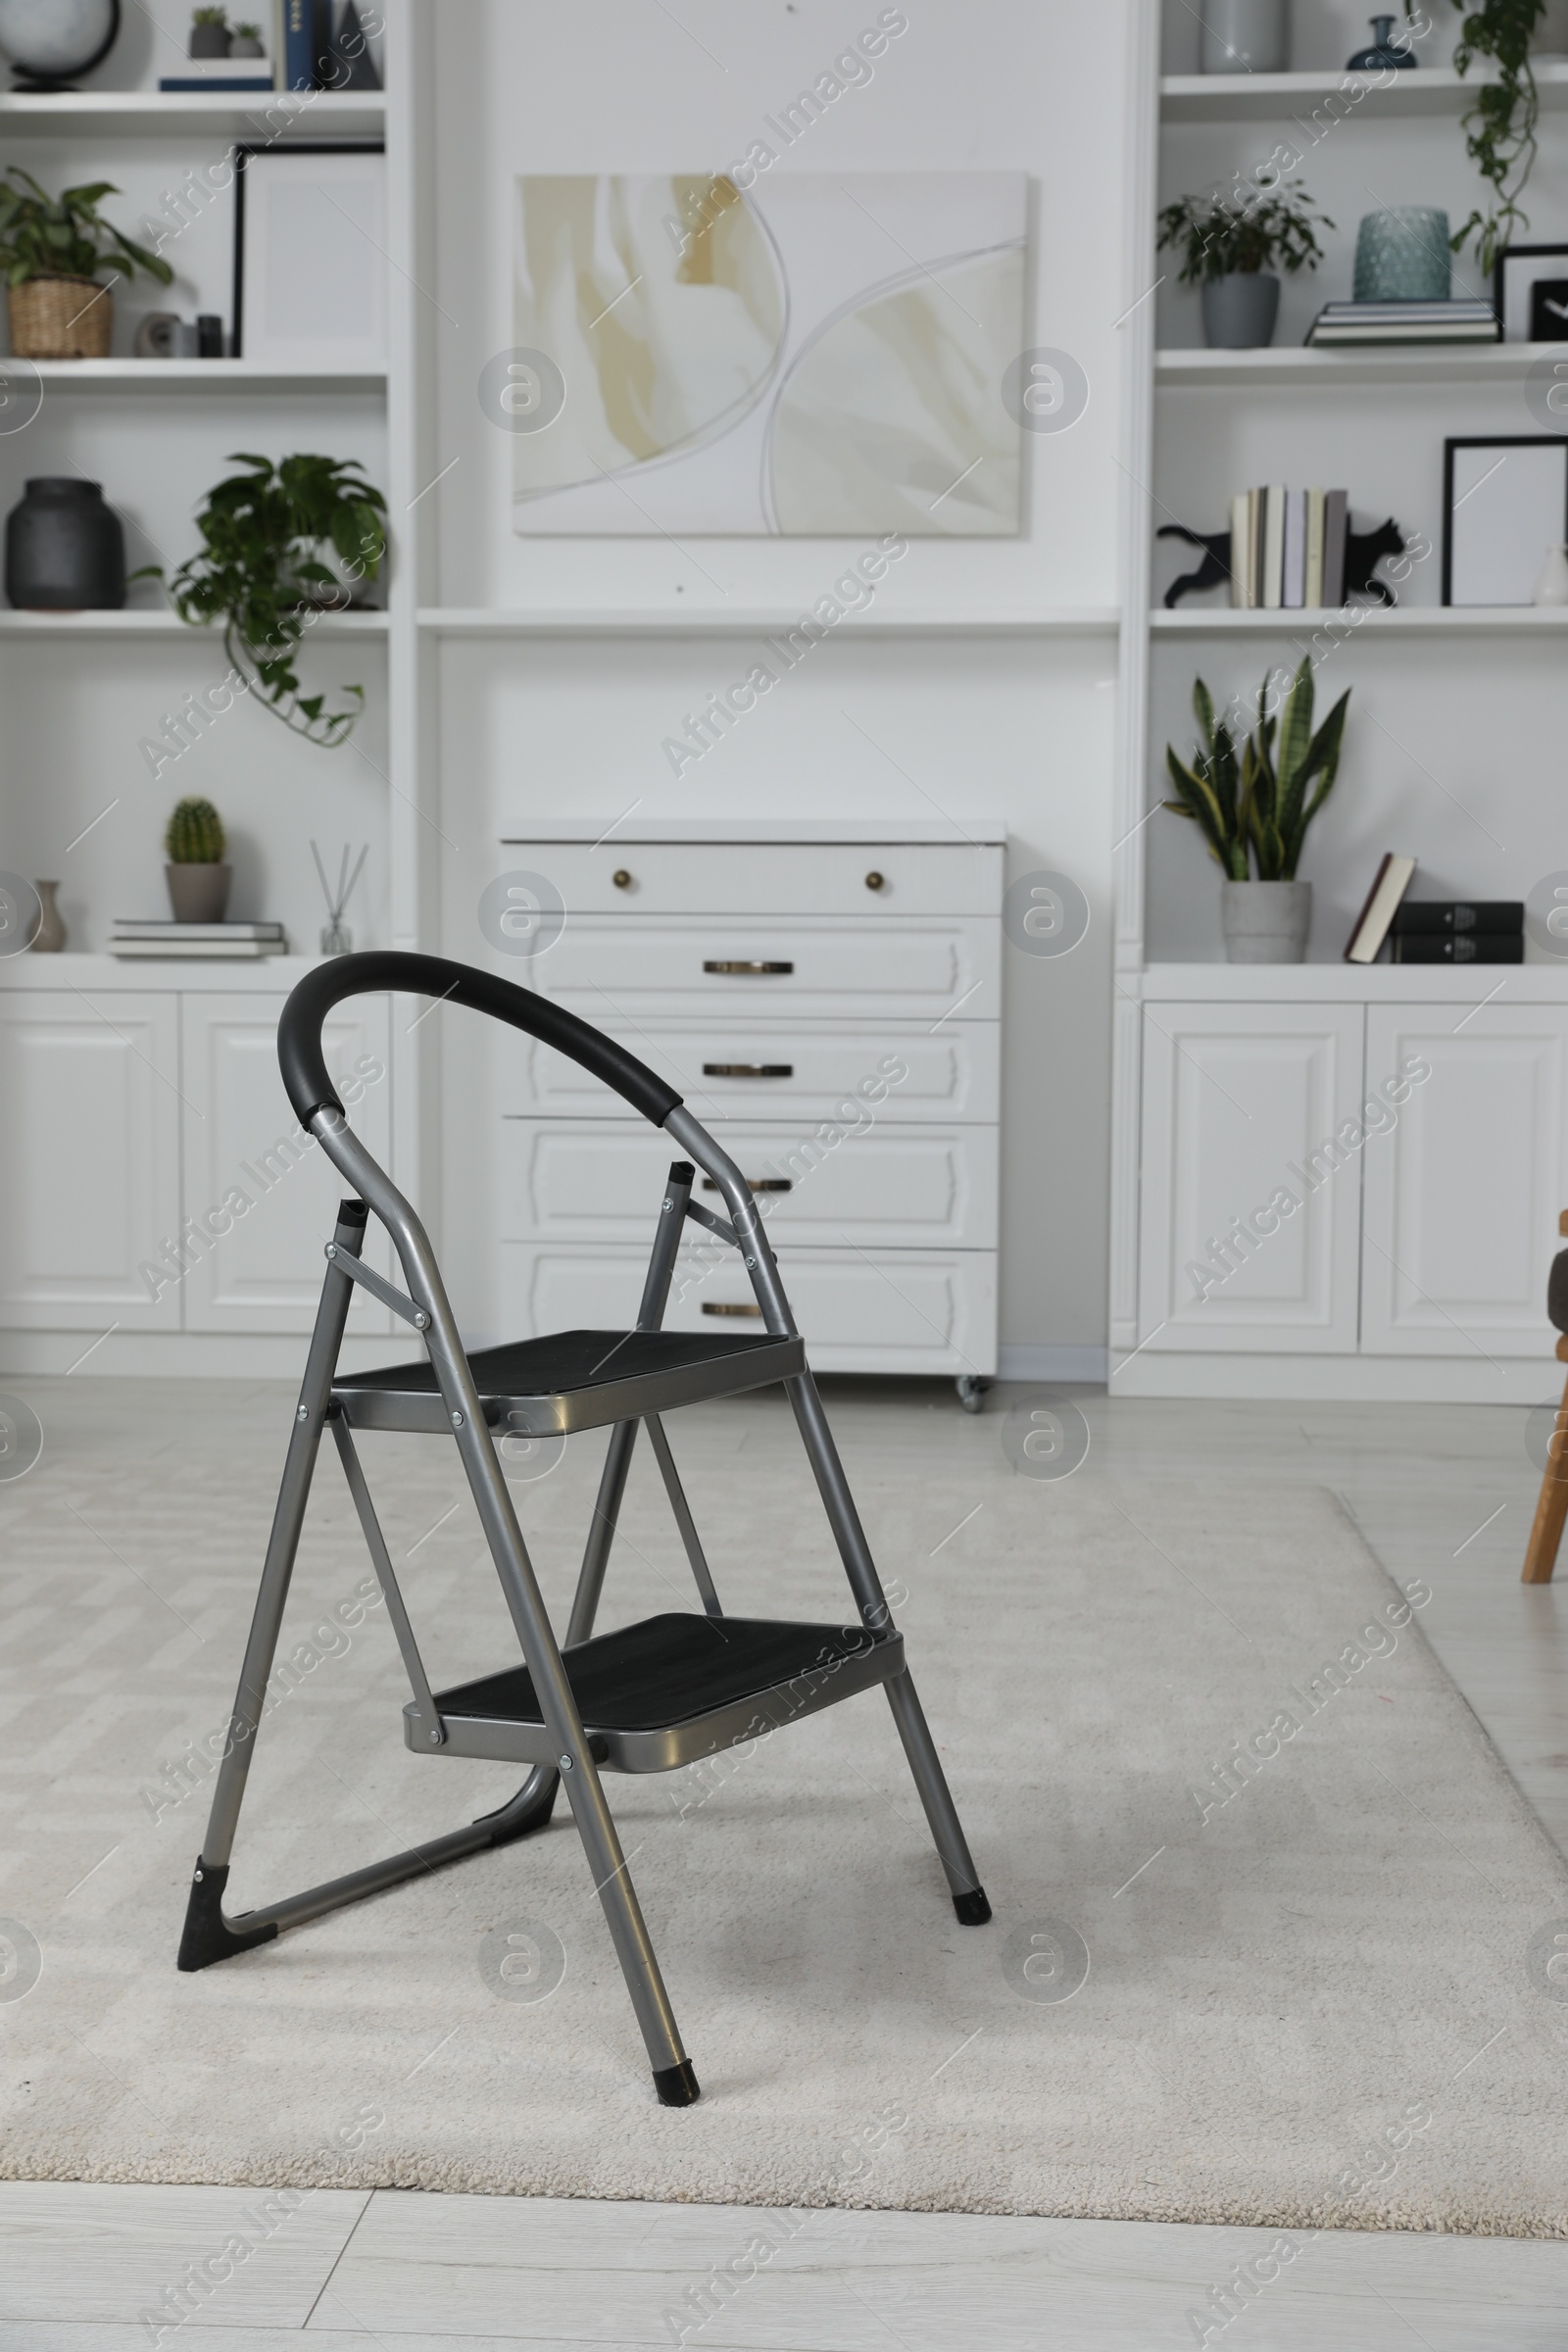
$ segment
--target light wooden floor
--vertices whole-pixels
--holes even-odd
[[[346,2352],[481,2352],[517,2344],[645,2352],[683,2340],[665,2314],[687,2312],[686,2344],[705,2352],[1152,2352],[1200,2340],[1190,2315],[1277,2233],[1149,2225],[815,2213],[699,2328],[686,2298],[767,2227],[757,2211],[314,2191],[183,2322],[157,2340],[144,2316],[254,2213],[257,2191],[0,2183],[0,2352],[126,2352],[161,2341],[186,2352],[276,2352],[304,2329]],[[1119,1401],[1080,1396],[1095,1439],[1081,1478],[1169,1473],[1230,1481],[1309,1479],[1339,1492],[1390,1572],[1431,1582],[1424,1629],[1557,1842],[1568,1847],[1568,1560],[1560,1587],[1524,1590],[1516,1580],[1539,1479],[1524,1447],[1524,1413],[1504,1408]],[[1560,2352],[1568,2342],[1568,2244],[1344,2232],[1317,2237],[1211,2342],[1237,2352],[1361,2352],[1423,2345],[1431,2352]],[[278,1392],[79,1382],[48,1413],[52,1437],[68,1451],[167,1443],[271,1442]],[[857,1459],[955,1454],[975,1438],[943,1389],[828,1386],[853,1483]]]

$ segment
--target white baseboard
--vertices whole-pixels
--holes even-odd
[[[114,1333],[95,1348],[89,1333],[24,1332],[0,1331],[0,1376],[61,1376],[79,1366],[78,1377],[133,1377],[253,1379],[273,1378],[298,1382],[303,1373],[309,1346],[309,1335],[150,1334]],[[411,1335],[401,1338],[346,1337],[339,1362],[346,1373],[407,1362],[419,1352],[419,1343]]]
[[[1103,1385],[1107,1377],[1107,1349],[1102,1346],[1047,1344],[1042,1343],[1003,1344],[998,1350],[998,1378],[1014,1382],[1056,1381],[1078,1384]]]
[[[1550,1355],[1495,1358],[1186,1352],[1162,1353],[1147,1348],[1111,1371],[1108,1386],[1111,1396],[1185,1397],[1274,1400],[1447,1402],[1530,1406],[1560,1397],[1563,1372]]]

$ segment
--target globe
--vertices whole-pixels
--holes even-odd
[[[120,28],[120,0],[0,0],[0,47],[28,83],[58,85],[63,78],[81,74],[99,63],[113,45]]]

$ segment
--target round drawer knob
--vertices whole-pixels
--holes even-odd
[[[865,875],[865,885],[868,890],[879,892],[885,888],[885,876],[879,871],[874,869]]]
[[[632,887],[633,877],[628,869],[618,868],[613,873],[612,878],[614,886],[622,891]]]

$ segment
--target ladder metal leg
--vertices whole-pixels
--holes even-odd
[[[648,1432],[706,1614],[712,1618],[721,1618],[723,1613],[661,1418],[655,1414],[647,1417]]]
[[[614,1535],[639,1424],[634,1420],[615,1424],[611,1434],[564,1644],[570,1647],[591,1638]]]

